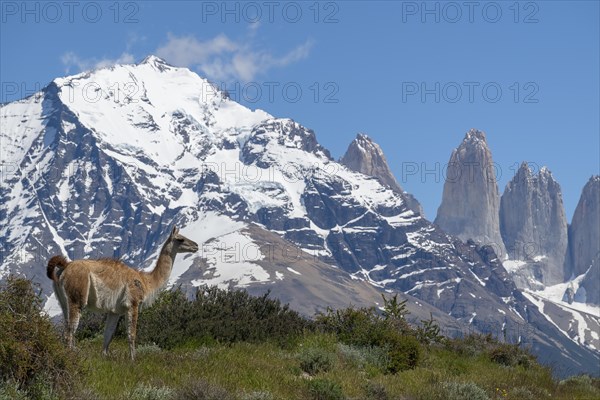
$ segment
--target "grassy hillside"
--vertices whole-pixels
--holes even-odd
[[[472,336],[458,340],[448,340],[439,336],[434,322],[425,323],[419,330],[404,323],[405,311],[402,304],[388,298],[385,313],[370,309],[350,309],[331,312],[309,322],[268,297],[254,298],[242,292],[225,292],[213,288],[203,291],[195,300],[188,300],[179,292],[164,293],[153,306],[143,311],[140,320],[140,342],[137,360],[130,362],[126,341],[121,331],[112,346],[109,357],[101,357],[102,338],[98,328],[100,319],[89,315],[83,320],[76,352],[67,351],[61,343],[58,332],[40,312],[41,301],[28,281],[10,278],[0,291],[0,399],[290,399],[600,399],[600,380],[582,376],[556,382],[548,368],[540,366],[530,354],[514,345],[500,343],[488,336]]]

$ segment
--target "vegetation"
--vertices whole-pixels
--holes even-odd
[[[188,300],[181,289],[163,293],[152,307],[142,312],[143,321],[140,325],[139,332],[140,343],[153,343],[168,349],[184,345],[197,345],[215,342],[224,343],[246,342],[255,343],[271,341],[284,345],[300,335],[310,326],[310,322],[295,311],[289,309],[288,305],[282,306],[279,300],[269,298],[269,292],[260,297],[253,297],[243,290],[226,291],[213,287],[198,288],[194,300]]]
[[[416,331],[411,328],[405,320],[406,312],[405,302],[398,302],[396,294],[389,300],[384,297],[384,311],[381,315],[373,308],[365,308],[357,309],[349,308],[336,311],[329,309],[326,314],[317,315],[316,323],[319,330],[335,334],[340,342],[345,344],[366,347],[376,347],[384,349],[387,355],[387,361],[384,372],[392,373],[415,368],[421,356],[421,346],[416,337]]]
[[[10,276],[0,287],[0,398],[17,398],[28,395],[39,398],[47,397],[58,390],[68,388],[76,377],[78,369],[78,360],[75,354],[67,349],[61,342],[55,328],[49,319],[42,311],[42,300],[29,281]]]
[[[541,366],[527,351],[514,345],[499,342],[489,335],[473,335],[459,339],[443,339],[435,322],[431,319],[414,328],[407,324],[405,305],[394,297],[386,300],[383,313],[373,309],[330,310],[310,321],[267,296],[252,297],[241,291],[228,292],[214,288],[203,288],[190,300],[179,290],[164,292],[152,306],[143,310],[140,316],[140,341],[137,360],[133,364],[129,359],[126,338],[118,336],[108,357],[101,356],[102,319],[88,315],[83,319],[76,352],[68,351],[60,340],[60,332],[41,311],[41,297],[26,279],[8,278],[0,293],[0,399],[208,399],[263,400],[286,399],[356,399],[379,400],[408,399],[576,399],[600,398],[600,379],[580,376],[560,381],[554,379],[549,368]]]

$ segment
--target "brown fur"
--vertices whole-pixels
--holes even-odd
[[[84,259],[67,262],[63,256],[53,256],[48,263],[47,272],[48,277],[53,280],[55,293],[61,305],[65,319],[68,346],[73,347],[73,337],[78,325],[81,312],[86,306],[97,312],[108,313],[104,338],[103,351],[106,355],[120,316],[125,315],[128,321],[128,335],[131,358],[135,358],[135,339],[139,306],[144,302],[149,302],[168,280],[176,254],[182,252],[195,252],[198,248],[196,243],[184,237],[175,228],[163,246],[155,267],[150,273],[133,269],[119,260],[108,258],[93,260]],[[58,267],[62,272],[55,272]]]
[[[51,258],[48,263],[47,268],[47,274],[48,278],[56,282],[58,278],[55,270],[56,268],[63,269],[67,267],[68,263],[67,259],[63,255],[58,255]]]

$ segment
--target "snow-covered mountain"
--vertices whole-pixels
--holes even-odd
[[[543,315],[536,303],[517,289],[492,247],[451,236],[411,209],[404,194],[373,176],[363,174],[333,160],[329,152],[318,143],[314,132],[293,120],[274,117],[261,110],[251,110],[235,102],[205,79],[184,68],[176,68],[151,55],[139,64],[116,66],[54,80],[34,96],[4,105],[0,110],[0,155],[3,167],[0,219],[0,277],[19,272],[39,282],[47,295],[52,292],[44,271],[48,257],[61,252],[72,259],[87,257],[119,257],[134,267],[150,269],[172,224],[180,224],[183,234],[202,244],[200,251],[177,259],[169,282],[189,289],[206,284],[245,288],[255,294],[268,290],[307,315],[331,306],[378,305],[381,293],[398,291],[408,302],[414,318],[428,318],[431,312],[449,334],[470,331],[486,332],[531,346],[544,362],[565,366],[569,372],[595,372],[599,354],[591,347],[573,340]],[[50,296],[46,309],[56,313],[55,300]]]

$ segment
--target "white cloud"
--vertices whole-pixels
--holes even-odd
[[[313,42],[309,40],[281,56],[275,56],[266,50],[257,49],[250,43],[236,42],[221,34],[206,41],[200,41],[192,36],[186,36],[178,37],[169,33],[167,43],[157,49],[156,54],[173,65],[196,68],[214,80],[231,80],[250,81],[254,79],[260,74],[277,67],[284,67],[305,58],[309,55]]]
[[[173,65],[189,67],[195,64],[201,64],[213,57],[221,54],[234,52],[238,49],[238,45],[222,34],[206,41],[202,42],[191,36],[186,36],[178,37],[168,33],[168,39],[167,43],[156,50],[155,54]]]
[[[192,68],[209,78],[216,81],[236,81],[248,82],[274,68],[281,68],[307,58],[314,43],[308,40],[287,52],[279,56],[274,55],[268,50],[258,48],[251,42],[260,24],[256,23],[248,26],[248,35],[244,41],[234,41],[224,34],[220,34],[207,40],[201,41],[192,35],[178,36],[168,33],[166,43],[155,49],[155,54],[173,65]],[[117,59],[105,58],[83,58],[71,51],[67,52],[60,57],[61,61],[65,67],[65,73],[76,72],[118,64],[129,64],[135,62],[134,57],[130,52],[131,47],[137,42],[146,39],[135,36],[128,38],[126,50]]]
[[[65,67],[65,73],[69,73],[72,67],[77,67],[77,70],[80,71],[85,70],[88,66],[88,61],[82,59],[73,52],[67,52],[61,56],[61,61]]]
[[[116,64],[130,64],[135,62],[134,56],[132,54],[128,53],[123,53],[116,59],[106,59],[106,58],[98,61],[94,64],[94,68],[101,68]]]
[[[94,58],[82,58],[70,50],[61,56],[61,61],[65,67],[65,73],[69,74],[73,68],[75,72],[79,72],[92,69],[101,68],[117,64],[129,64],[134,62],[134,56],[127,52],[123,52],[117,59],[104,58],[100,59]]]

